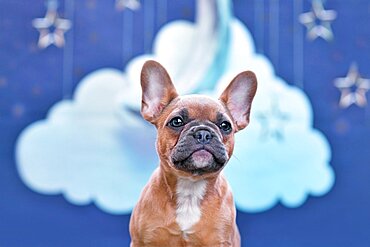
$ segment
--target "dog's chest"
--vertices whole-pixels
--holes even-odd
[[[187,179],[179,178],[177,182],[176,192],[177,198],[176,221],[184,235],[192,233],[191,229],[201,218],[201,201],[202,201],[206,191],[207,182],[204,180],[194,181]]]

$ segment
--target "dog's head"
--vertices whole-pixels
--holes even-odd
[[[161,162],[162,168],[178,176],[189,177],[208,177],[216,174],[225,166],[232,154],[234,145],[234,133],[248,126],[251,106],[257,87],[257,81],[253,72],[247,71],[238,74],[229,84],[217,100],[201,95],[193,95],[179,96],[166,70],[158,63],[154,61],[147,61],[144,65],[141,73],[142,101],[141,113],[145,119],[155,125],[158,131],[157,144],[157,149]]]

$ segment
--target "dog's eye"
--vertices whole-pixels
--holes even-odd
[[[230,123],[227,121],[223,121],[219,126],[220,129],[226,132],[229,132],[230,131],[232,127]]]
[[[169,125],[176,128],[180,127],[184,125],[184,122],[182,118],[180,117],[175,117],[171,119],[169,123]]]

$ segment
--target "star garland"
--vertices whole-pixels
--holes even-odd
[[[65,42],[64,34],[71,28],[72,24],[70,20],[60,18],[57,11],[58,5],[58,0],[48,0],[46,6],[47,4],[47,11],[44,18],[37,18],[32,21],[32,25],[39,31],[40,35],[39,34],[38,44],[39,48],[44,49],[53,44],[59,48],[64,46]]]
[[[312,0],[312,11],[304,13],[299,16],[299,20],[307,29],[307,38],[310,40],[314,40],[319,37],[320,37],[327,41],[331,41],[334,37],[333,32],[331,27],[331,23],[335,20],[337,16],[337,12],[333,10],[325,10],[323,4],[322,0]]]
[[[346,77],[338,78],[334,80],[334,85],[340,90],[341,94],[339,102],[339,106],[343,108],[347,108],[353,104],[354,104],[360,107],[364,107],[368,105],[367,101],[366,94],[370,87],[370,79],[362,78],[359,72],[358,67],[356,63],[352,63],[347,73]]]

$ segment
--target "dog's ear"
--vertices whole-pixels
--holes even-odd
[[[257,89],[257,79],[254,73],[250,71],[244,71],[236,76],[230,83],[226,88],[221,95],[219,99],[223,102],[229,111],[237,128],[236,132],[244,128],[248,125],[249,121],[251,106],[254,97]]]
[[[141,113],[144,118],[151,123],[155,123],[155,121],[161,113],[164,108],[175,98],[178,96],[175,88],[167,72],[163,66],[157,62],[151,60],[146,62],[143,66],[141,73],[142,100]]]

